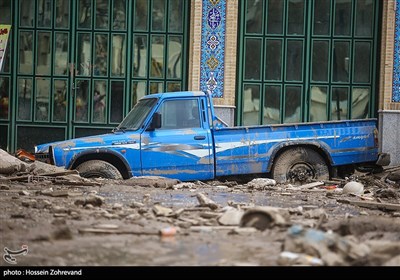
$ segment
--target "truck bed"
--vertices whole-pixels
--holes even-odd
[[[293,145],[297,146],[302,145],[310,147],[320,152],[331,166],[335,166],[374,161],[378,155],[378,151],[377,144],[375,140],[376,134],[376,119],[366,119],[364,120],[330,121],[325,122],[293,124],[273,125],[238,127],[230,127],[215,129],[213,131],[215,146],[216,176],[226,176],[236,174],[245,174],[269,172],[275,155],[281,150]]]

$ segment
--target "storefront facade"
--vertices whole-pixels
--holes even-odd
[[[387,131],[385,123],[396,123],[399,95],[396,85],[395,40],[400,35],[395,32],[400,6],[399,1],[357,0],[145,0],[20,0],[16,1],[0,0],[0,10],[9,16],[0,15],[0,23],[12,23],[12,30],[7,61],[0,75],[1,87],[1,98],[7,95],[8,103],[0,108],[0,146],[11,151],[21,148],[30,149],[37,143],[107,132],[117,124],[141,96],[161,91],[202,90],[214,95],[218,114],[230,124],[247,125],[338,120],[374,117],[380,117],[381,141],[383,149],[397,149],[396,136]]]

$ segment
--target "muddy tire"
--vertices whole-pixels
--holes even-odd
[[[329,169],[324,159],[315,151],[311,149],[301,147],[297,147],[285,151],[276,158],[272,170],[272,177],[278,183],[306,183],[309,179],[324,180],[329,179]]]
[[[123,178],[121,174],[116,167],[109,163],[105,161],[99,160],[91,160],[85,162],[81,164],[76,168],[79,172],[82,177],[89,178],[95,178],[100,177],[110,179],[123,179]]]

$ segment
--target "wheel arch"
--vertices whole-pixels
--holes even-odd
[[[125,158],[117,152],[106,149],[97,149],[93,150],[87,150],[75,155],[71,161],[67,169],[74,169],[78,166],[84,162],[91,160],[101,160],[109,163],[116,167],[121,174],[124,179],[130,178],[132,173],[129,165]]]
[[[326,144],[315,142],[309,142],[305,143],[299,142],[288,142],[290,143],[285,142],[285,143],[278,144],[277,146],[273,148],[268,165],[267,172],[271,172],[273,164],[280,154],[290,149],[298,147],[307,148],[314,150],[316,152],[323,158],[327,165],[331,174],[332,170],[332,164],[333,162],[329,152],[329,147],[326,146]]]

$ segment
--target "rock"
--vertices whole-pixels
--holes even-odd
[[[133,201],[135,202],[132,202],[129,206],[132,208],[140,208],[145,206],[145,204],[139,202]]]
[[[23,213],[14,213],[13,215],[12,213],[10,217],[16,219],[24,219],[28,217]]]
[[[52,238],[55,240],[71,240],[73,237],[72,232],[69,227],[65,226],[64,226],[55,230],[52,234]]]
[[[21,202],[22,206],[33,208],[37,208],[37,201],[33,199],[26,199],[28,200],[24,200]]]
[[[207,212],[202,212],[200,213],[200,217],[208,219],[213,218],[218,218],[222,215],[220,213],[212,212],[205,211]]]
[[[68,197],[68,190],[56,190],[58,191],[53,191],[51,194],[52,197]]]
[[[128,219],[126,220],[137,220],[141,218],[141,215],[137,214],[130,214],[124,218]]]
[[[287,209],[272,207],[265,206],[263,207],[256,207],[248,209],[243,215],[240,222],[240,227],[254,227],[262,231],[268,228],[271,228],[275,226],[284,226],[288,224],[290,217],[289,211],[285,210]]]
[[[15,157],[11,155],[5,151],[1,149],[0,150],[0,174],[5,174],[9,175],[14,173],[17,172],[24,172],[27,168],[27,164]]]
[[[164,207],[160,205],[154,205],[153,209],[153,213],[154,212],[156,216],[166,216],[170,215],[173,211],[172,209]]]
[[[187,188],[192,189],[190,188],[194,188],[197,186],[193,183],[187,182],[183,182],[185,183],[180,183],[172,186],[173,189]]]
[[[400,255],[397,255],[397,256],[384,263],[383,266],[392,266],[399,267],[400,265]]]
[[[88,204],[90,204],[94,206],[100,206],[103,204],[104,200],[104,198],[100,196],[94,195],[87,195],[89,196],[79,198],[75,200],[74,204],[78,206],[80,206],[78,205],[84,206]]]
[[[121,210],[123,208],[123,204],[119,203],[114,203],[112,207],[113,210]]]
[[[196,196],[200,204],[200,206],[204,207],[208,207],[213,210],[217,209],[218,207],[218,206],[214,201],[210,199],[202,193],[197,193],[197,195]]]
[[[142,202],[145,204],[149,204],[151,202],[151,198],[150,194],[146,193],[148,194],[144,194],[143,197]]]
[[[353,181],[346,183],[346,184],[343,188],[343,193],[346,194],[353,194],[360,195],[364,193],[364,185],[358,182]]]
[[[222,225],[239,225],[242,217],[244,213],[243,211],[233,210],[229,210],[231,211],[226,211],[218,220],[218,222]]]
[[[170,188],[179,183],[180,183],[180,181],[176,179],[171,179],[163,177],[157,176],[142,176],[138,177],[133,177],[124,181],[123,183],[124,185],[135,186],[147,187],[166,188]]]
[[[222,190],[229,189],[229,187],[228,186],[220,185],[219,186],[215,186],[216,189],[221,189]]]
[[[39,192],[43,195],[51,196],[53,192],[53,189],[51,188],[43,190],[42,190]]]
[[[391,173],[387,176],[387,180],[388,179],[392,181],[396,181],[394,182],[400,181],[400,171],[396,171]]]
[[[392,189],[380,189],[380,190],[376,192],[376,197],[383,198],[397,198],[399,196],[397,192],[398,191],[396,191]]]
[[[4,184],[1,184],[0,186],[0,190],[9,190],[10,188],[10,187]]]
[[[56,218],[50,223],[57,226],[61,225],[65,225],[66,224],[66,220],[63,218]]]
[[[53,206],[52,211],[54,213],[69,213],[70,211],[70,210],[64,207],[57,206]]]
[[[303,213],[305,218],[318,219],[322,216],[327,216],[326,211],[320,208],[318,209],[309,210]]]
[[[374,264],[380,264],[378,265],[385,263],[389,261],[400,254],[400,242],[397,241],[397,242],[385,240],[369,240],[364,243],[368,245],[371,251],[369,258],[373,263]]]
[[[276,185],[276,181],[272,179],[264,178],[257,178],[247,183],[247,185],[248,187],[258,189],[263,189],[268,186],[274,186]]]
[[[18,192],[20,194],[18,195],[25,196],[29,196],[30,194],[28,191],[22,190]]]
[[[191,227],[192,225],[192,223],[188,222],[181,221],[177,223],[177,227],[178,225],[180,228],[187,229]]]

